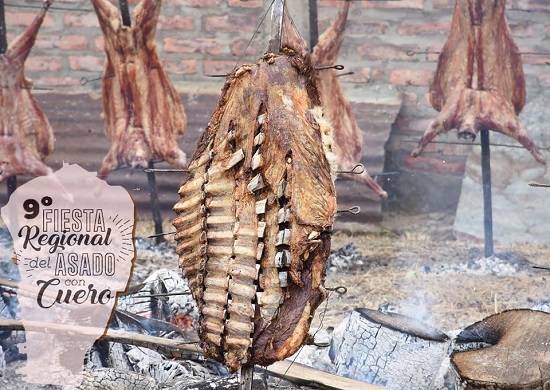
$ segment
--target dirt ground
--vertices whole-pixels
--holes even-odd
[[[337,253],[344,251],[353,243],[351,260],[329,265],[325,285],[329,288],[345,286],[348,292],[343,295],[332,293],[329,298],[318,310],[318,317],[313,326],[325,328],[337,326],[354,308],[364,307],[394,311],[419,319],[445,332],[462,328],[487,316],[506,309],[532,307],[537,303],[549,301],[550,271],[533,268],[533,266],[550,267],[550,245],[512,244],[494,243],[495,259],[485,259],[483,242],[474,242],[455,237],[453,230],[454,215],[442,213],[411,215],[396,213],[385,213],[381,225],[368,225],[348,223],[335,225],[332,248]],[[152,271],[157,267],[174,268],[177,261],[175,255],[158,257],[152,252],[141,257],[138,251],[137,268],[144,267]],[[152,231],[152,222],[140,221],[137,230],[138,236],[145,236]],[[173,229],[167,221],[165,231]],[[168,244],[171,248],[174,244],[168,237]]]
[[[385,213],[381,225],[335,224],[332,247],[335,254],[331,257],[325,284],[327,288],[344,287],[348,290],[343,296],[333,292],[318,310],[311,332],[321,329],[327,330],[340,324],[353,309],[363,307],[393,311],[419,319],[445,332],[460,329],[498,311],[523,307],[532,307],[538,303],[548,301],[550,271],[538,269],[532,266],[550,267],[550,245],[506,244],[495,244],[495,258],[485,259],[483,252],[483,243],[468,241],[455,237],[452,228],[454,216],[442,213],[418,215]],[[155,270],[162,268],[177,269],[177,257],[174,251],[175,244],[169,235],[166,243],[157,246],[152,239],[144,238],[153,231],[152,221],[140,220],[137,225],[138,248],[134,276],[134,282],[142,280]],[[5,378],[0,378],[0,385],[14,384],[13,389],[41,389],[49,387],[38,386],[18,387],[22,384],[12,372],[21,362],[8,364]],[[7,248],[5,239],[0,248],[0,262],[8,261],[11,248]],[[164,232],[173,230],[170,221],[165,221]]]

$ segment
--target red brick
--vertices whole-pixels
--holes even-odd
[[[402,95],[402,100],[404,105],[407,106],[416,106],[418,103],[418,98],[417,94],[410,92],[404,92]]]
[[[181,38],[168,37],[163,39],[163,47],[165,52],[184,53],[195,53],[214,54],[218,54],[222,52],[222,42],[216,39],[206,38],[187,39]]]
[[[441,46],[430,46],[427,48],[428,54],[426,54],[426,60],[431,62],[435,62],[438,61],[440,54],[441,51],[443,47]]]
[[[358,19],[360,20],[355,20],[346,27],[346,34],[355,35],[382,35],[386,33],[389,27],[389,23],[382,23],[368,22],[362,19]],[[325,29],[327,28],[331,21],[327,21]]]
[[[474,143],[468,144],[464,144],[466,142],[458,140],[457,144],[451,145],[453,144],[447,144],[443,145],[443,150],[442,154],[445,156],[469,156],[471,153]],[[458,144],[458,142],[462,142],[463,144]]]
[[[251,41],[249,46],[249,39],[237,39],[230,43],[230,50],[232,55],[236,56],[247,55],[252,55],[256,56],[264,51],[265,51],[265,43],[260,40],[256,39]]]
[[[540,83],[541,87],[545,87],[546,88],[550,87],[550,73],[543,73],[538,76],[538,79]]]
[[[61,68],[61,57],[51,56],[41,56],[33,55],[28,58],[25,64],[25,70],[30,71],[59,71]]]
[[[253,32],[255,29],[258,21],[256,16],[219,15],[203,16],[203,24],[206,31],[217,32]]]
[[[454,8],[455,3],[454,0],[432,0],[432,6],[435,8]]]
[[[405,131],[425,131],[428,127],[432,120],[432,118],[415,118],[411,116],[407,115],[400,115],[396,118],[395,125],[398,130]]]
[[[192,30],[194,27],[194,18],[190,17],[180,16],[182,15],[168,16],[163,16],[159,16],[158,28],[165,30]]]
[[[370,81],[371,77],[371,68],[346,68],[342,71],[337,74],[344,74],[351,71],[354,73],[352,74],[339,77],[340,82],[348,82],[365,83]]]
[[[258,8],[262,6],[262,1],[260,0],[229,0],[228,3],[229,6],[232,7],[255,8]]]
[[[431,78],[432,72],[428,70],[408,70],[392,70],[390,76],[390,83],[398,85],[407,85],[424,86],[428,86]]]
[[[67,77],[63,78],[59,77],[41,77],[34,80],[34,86],[67,86],[76,85],[80,86],[80,82],[78,79],[74,78]]]
[[[83,70],[88,71],[99,72],[103,70],[104,61],[104,57],[97,57],[86,55],[82,56],[69,56],[69,62],[71,70]]]
[[[177,74],[193,74],[197,73],[197,68],[198,68],[196,60],[181,60],[179,61],[170,61],[165,63],[165,68],[168,73]]]
[[[409,56],[405,53],[409,50],[418,50],[418,48],[412,47],[404,47],[393,45],[377,45],[370,43],[365,43],[357,48],[357,53],[363,58],[373,60],[395,60],[414,61],[418,61],[418,57],[417,59],[416,56]]]
[[[37,15],[36,12],[5,12],[5,18],[7,26],[21,26],[26,27],[30,25]],[[52,17],[47,13],[42,24],[42,27],[52,27],[54,24]]]
[[[74,35],[40,35],[40,39],[36,40],[36,47],[43,49],[51,49],[58,48],[64,50],[86,50],[88,45],[88,39],[86,36]]]
[[[540,52],[546,53],[549,51],[544,48],[534,47],[520,47],[519,52],[523,54],[521,56],[523,64],[545,64],[548,60],[548,56],[534,55],[530,55],[526,53],[542,53]]]
[[[235,61],[221,60],[205,60],[203,63],[203,71],[205,75],[209,75],[214,74],[218,75],[221,74],[228,74],[232,71],[235,66]]]
[[[465,163],[456,161],[448,161],[437,158],[421,156],[415,158],[407,155],[404,160],[404,165],[407,169],[430,173],[434,173],[444,175],[448,175],[463,176],[465,169]]]
[[[509,9],[518,9],[532,11],[550,11],[550,2],[547,0],[511,0],[509,3]]]
[[[221,0],[185,0],[185,2],[184,6],[189,7],[205,7],[209,8],[218,7],[221,5]]]
[[[528,21],[524,21],[519,23],[509,24],[509,27],[513,36],[516,37],[533,37],[533,29],[530,22]]]
[[[406,21],[402,23],[398,29],[398,33],[401,35],[445,35],[449,35],[451,23],[450,20],[443,22],[418,23]]]
[[[423,0],[401,0],[399,1],[372,1],[374,2],[365,1],[361,2],[361,5],[366,8],[404,8],[423,9]]]
[[[96,51],[105,51],[105,40],[103,35],[99,35],[94,38],[94,47]]]
[[[99,24],[96,16],[94,12],[89,12],[85,13],[79,12],[66,12],[64,15],[64,25],[72,27],[94,27],[99,28]]]

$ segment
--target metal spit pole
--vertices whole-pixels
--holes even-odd
[[[158,196],[158,188],[156,182],[156,178],[154,170],[154,165],[153,161],[149,161],[147,174],[149,189],[152,211],[152,216],[154,224],[155,234],[155,240],[158,245],[165,240],[164,239],[162,228],[162,219],[160,209],[160,202]]]
[[[319,32],[318,27],[318,15],[317,0],[309,0],[309,17],[310,39],[310,50],[312,51],[318,41]]]
[[[127,0],[120,0],[119,4],[120,6],[121,15],[123,23],[124,26],[131,27],[131,20],[128,3]]]
[[[485,257],[490,257],[494,255],[493,234],[492,201],[491,178],[490,153],[489,138],[489,130],[483,129],[481,131],[481,146],[482,150],[481,159],[483,197],[484,213],[484,235]]]

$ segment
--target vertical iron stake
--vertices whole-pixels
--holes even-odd
[[[160,203],[159,201],[155,174],[154,169],[154,165],[153,161],[149,161],[148,168],[151,170],[147,172],[147,174],[152,211],[152,215],[154,224],[155,232],[156,237],[155,238],[156,243],[159,244],[164,241],[164,237],[162,235],[162,219],[160,209]]]
[[[7,40],[7,35],[5,19],[4,4],[4,0],[0,0],[0,54],[4,54],[7,50],[8,45]]]
[[[309,17],[310,39],[310,52],[312,52],[314,47],[318,42],[319,31],[318,30],[318,15],[317,0],[309,0]]]
[[[250,390],[252,389],[253,379],[254,369],[254,365],[250,366],[242,367],[240,369],[239,390]]]
[[[490,257],[494,255],[493,238],[493,229],[492,206],[491,174],[490,157],[489,131],[485,129],[481,129],[481,146],[482,150],[481,161],[483,194],[484,216],[484,233],[485,257]]]
[[[128,1],[126,0],[120,0],[120,8],[122,20],[124,26],[131,27],[131,19],[129,10]]]

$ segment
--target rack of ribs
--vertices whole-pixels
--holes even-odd
[[[180,264],[200,309],[199,332],[202,347],[207,357],[223,362],[232,371],[255,364],[266,365],[293,355],[304,342],[310,340],[308,330],[316,308],[326,297],[324,282],[326,261],[329,253],[331,228],[336,211],[336,201],[334,183],[336,165],[332,150],[332,128],[322,116],[315,73],[310,54],[285,47],[279,54],[267,53],[255,65],[244,65],[233,71],[227,80],[212,118],[197,144],[196,150],[189,165],[189,176],[178,191],[181,198],[174,208],[177,214],[174,223]]]
[[[47,11],[53,0],[45,0],[41,9],[30,25],[8,47],[5,53],[0,55],[0,182],[13,176],[22,175],[27,173],[38,176],[53,174],[52,170],[44,164],[43,160],[53,152],[54,144],[54,134],[47,117],[41,109],[31,93],[32,82],[24,77],[24,65],[34,44]]]
[[[505,17],[506,0],[456,0],[450,35],[443,48],[439,58],[435,75],[430,87],[430,102],[439,113],[429,126],[412,153],[413,158],[417,156],[423,151],[424,147],[438,135],[452,129],[457,129],[459,138],[474,139],[481,129],[497,131],[515,139],[527,149],[539,163],[546,164],[546,159],[537,148],[524,125],[517,118],[525,103],[525,81],[519,51],[511,36]]]
[[[327,119],[332,123],[334,136],[334,150],[340,171],[351,171],[361,159],[363,146],[363,137],[349,102],[344,95],[335,70],[328,70],[318,71],[318,86],[322,105]],[[338,54],[344,38],[345,27],[351,1],[345,1],[337,17],[330,26],[319,38],[318,42],[313,49],[312,55],[315,66],[319,67],[336,64]],[[369,174],[365,169],[361,174],[341,173],[340,176],[357,181],[368,186],[381,198],[386,198],[387,194]]]
[[[104,178],[114,169],[120,166],[147,167],[149,161],[164,160],[177,167],[184,168],[186,164],[186,156],[179,148],[177,143],[186,129],[186,115],[180,99],[166,73],[156,50],[155,37],[156,29],[161,7],[161,0],[143,0],[133,9],[131,26],[123,25],[119,10],[107,0],[92,0],[105,40],[106,61],[103,78],[103,105],[106,135],[111,142],[111,147],[97,175]]]

